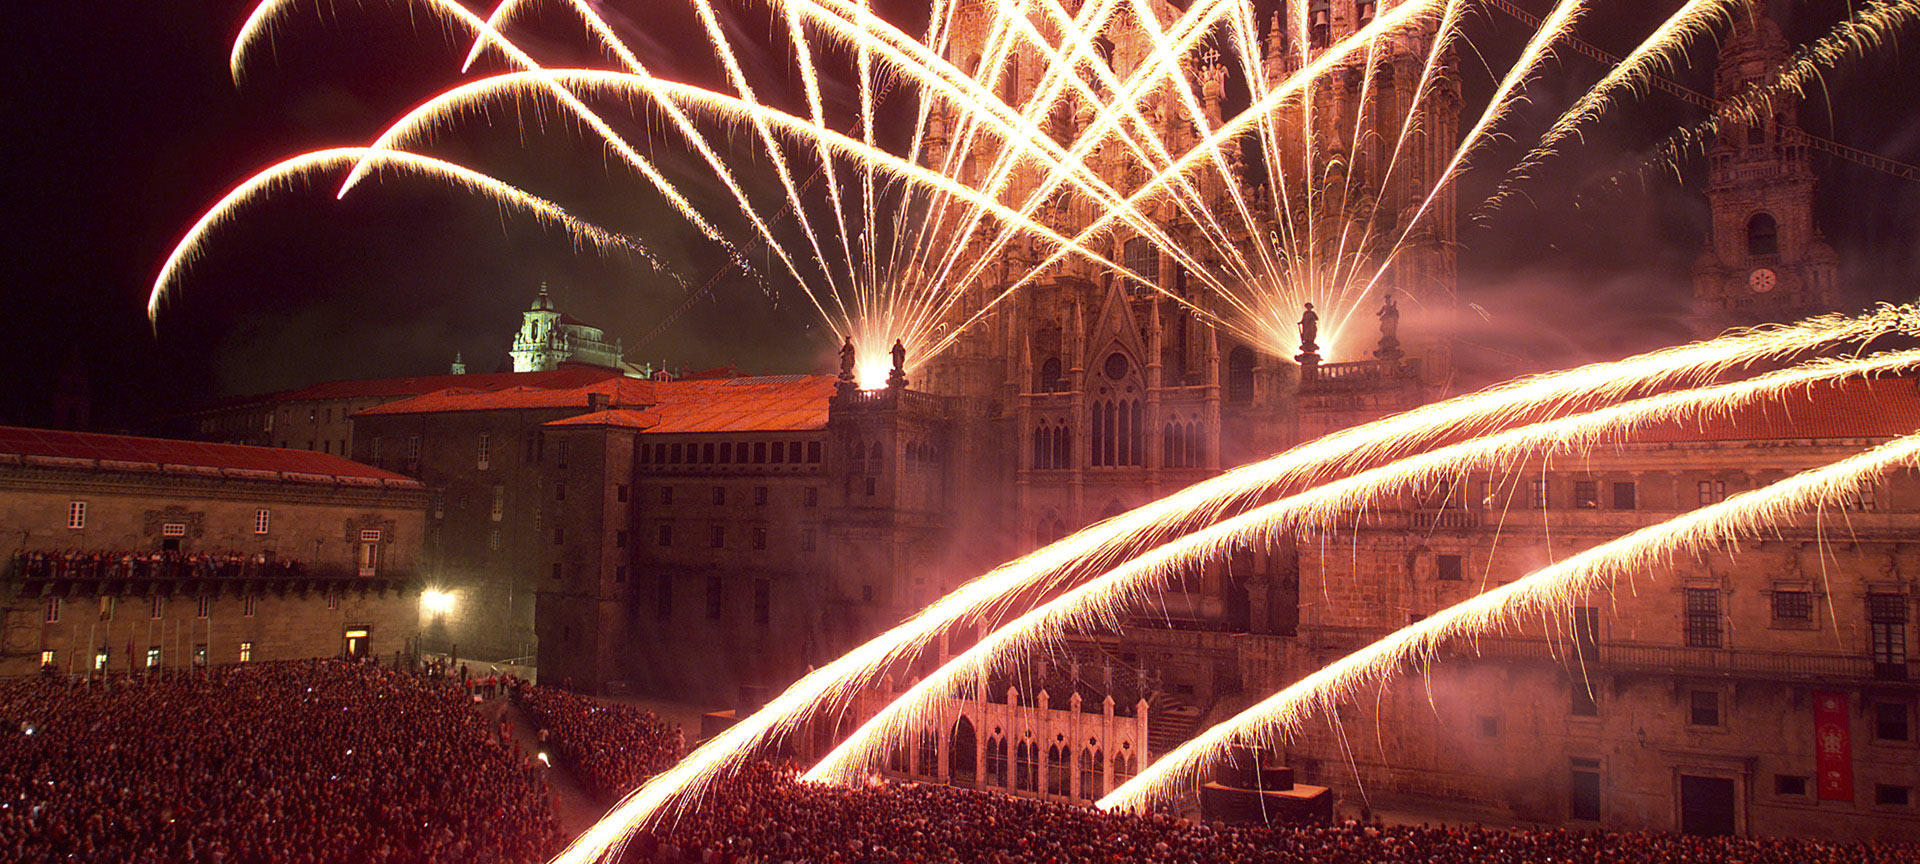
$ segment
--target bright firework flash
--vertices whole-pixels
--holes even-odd
[[[1920,309],[1886,305],[1873,314],[1859,317],[1829,316],[1789,326],[1753,330],[1614,362],[1530,377],[1342,431],[1203,482],[1128,513],[1094,525],[977,578],[900,625],[802,678],[773,700],[644,785],[574,844],[558,861],[591,861],[617,847],[634,828],[669,817],[675,808],[695,805],[707,784],[726,774],[767,742],[793,732],[813,718],[837,716],[853,697],[901,659],[911,657],[956,623],[997,621],[1024,598],[1044,595],[1193,529],[1207,525],[1265,496],[1385,462],[1456,437],[1494,432],[1520,421],[1616,402],[1669,387],[1707,382],[1752,365],[1796,357],[1822,348],[1859,342],[1891,332],[1920,333]]]
[[[1158,760],[1098,802],[1097,807],[1137,809],[1166,798],[1234,743],[1272,742],[1298,730],[1302,721],[1316,714],[1330,717],[1341,702],[1365,684],[1382,682],[1405,664],[1432,663],[1443,645],[1454,640],[1494,635],[1530,614],[1548,615],[1588,592],[1605,589],[1623,577],[1656,572],[1676,557],[1729,548],[1738,540],[1843,504],[1845,497],[1885,472],[1914,465],[1920,454],[1920,435],[1907,435],[1861,453],[1631,533],[1435,613],[1317,671],[1236,716],[1209,729]]]
[[[936,697],[986,671],[990,665],[1015,663],[1045,647],[1045,640],[1070,631],[1118,627],[1129,613],[1147,606],[1164,585],[1203,562],[1223,557],[1237,544],[1268,542],[1290,532],[1325,535],[1398,494],[1443,486],[1448,479],[1566,454],[1584,453],[1601,444],[1630,441],[1635,430],[1656,423],[1698,420],[1823,384],[1911,369],[1920,363],[1920,351],[1898,351],[1847,361],[1817,360],[1742,381],[1660,394],[1586,413],[1525,426],[1446,446],[1308,489],[1159,546],[1067,592],[987,634],[978,643],[929,674],[879,712],[811,770],[806,779],[846,783],[864,776],[898,734],[921,725]]]

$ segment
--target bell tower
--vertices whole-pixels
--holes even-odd
[[[1711,208],[1711,228],[1706,244],[1692,271],[1697,312],[1718,324],[1794,320],[1837,307],[1837,256],[1813,223],[1815,182],[1810,155],[1797,121],[1799,98],[1787,92],[1752,101],[1750,117],[1728,118],[1709,151],[1710,169],[1706,194]],[[1737,14],[1732,33],[1723,45],[1715,80],[1715,97],[1722,102],[1747,98],[1750,91],[1770,83],[1788,58],[1788,46],[1778,26],[1757,7]]]

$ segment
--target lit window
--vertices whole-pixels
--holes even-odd
[[[490,529],[488,540],[488,549],[496,551],[500,549],[502,544],[501,530],[496,527]]]
[[[40,653],[40,665],[43,667],[55,667],[57,664],[57,650],[42,650]]]
[[[69,529],[83,529],[86,527],[87,501],[71,501],[69,505],[67,525]]]
[[[257,603],[257,598],[252,596],[244,597],[243,606],[243,617],[255,617]]]
[[[47,602],[45,610],[45,623],[58,623],[60,619],[62,599],[59,596],[47,597]]]
[[[147,648],[146,657],[146,668],[149,670],[156,670],[162,667],[162,649],[156,646]]]
[[[493,485],[492,490],[492,503],[490,513],[491,521],[498,522],[503,521],[505,510],[505,490],[503,485]]]
[[[96,650],[94,656],[94,663],[93,670],[97,672],[102,672],[106,670],[110,660],[110,654],[109,649],[103,647]]]
[[[185,536],[187,526],[183,523],[163,523],[161,531],[161,536],[167,538],[181,538]]]
[[[477,469],[482,471],[489,470],[490,462],[490,435],[482,432],[477,438]]]
[[[192,661],[192,665],[196,667],[205,667],[208,663],[208,646],[204,643],[196,643],[193,650]]]
[[[270,527],[270,510],[267,508],[260,508],[256,510],[255,518],[254,531],[255,535],[265,535],[269,533]]]

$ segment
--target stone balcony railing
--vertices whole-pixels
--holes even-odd
[[[1910,659],[1884,664],[1865,654],[1755,650],[1731,648],[1696,648],[1684,646],[1600,641],[1595,643],[1520,637],[1492,636],[1470,641],[1456,640],[1441,648],[1441,656],[1450,658],[1551,663],[1597,671],[1678,675],[1808,683],[1860,683],[1872,681],[1920,681],[1920,663]],[[1388,634],[1384,632],[1349,628],[1315,628],[1305,636],[1314,647],[1355,650]]]

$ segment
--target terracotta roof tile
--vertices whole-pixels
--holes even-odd
[[[615,406],[633,406],[650,404],[654,400],[653,391],[660,383],[622,377],[612,377],[584,385],[564,388],[522,386],[491,390],[477,390],[466,387],[453,387],[376,406],[359,412],[354,416],[368,416],[479,411],[588,408],[590,394],[607,394]]]
[[[291,479],[305,481],[419,487],[418,482],[404,476],[329,454],[309,451],[15,427],[0,427],[0,460],[92,470],[143,471],[174,473],[193,473],[254,479]]]
[[[548,425],[621,425],[641,429],[650,434],[675,434],[768,431],[808,431],[826,428],[829,398],[834,394],[835,378],[823,375],[793,375],[654,382],[653,401],[640,410],[612,411],[555,421]]]
[[[1920,432],[1920,379],[1888,376],[1875,379],[1858,379],[1793,388],[1780,397],[1733,411],[1719,412],[1692,422],[1665,422],[1646,425],[1633,431],[1628,439],[1637,442],[1670,442],[1854,438],[1887,438]]]

